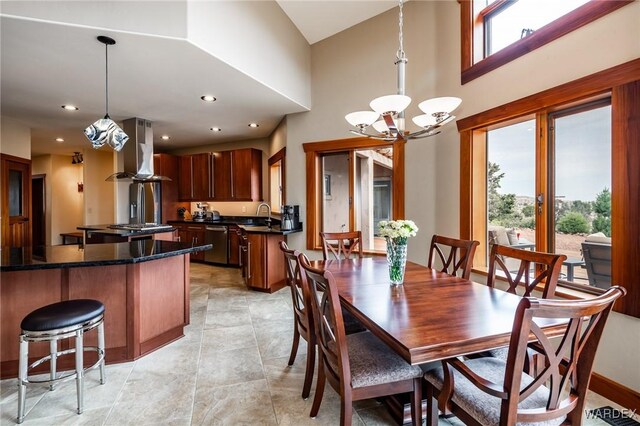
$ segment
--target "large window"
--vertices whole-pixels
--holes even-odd
[[[481,241],[474,259],[474,270],[479,273],[486,269],[489,245],[497,242],[490,239],[490,232],[500,227],[505,231],[499,244],[517,245],[521,248],[566,254],[567,260],[563,263],[559,294],[576,297],[567,287],[598,293],[612,284],[624,286],[629,294],[613,308],[629,315],[640,317],[640,286],[636,283],[640,270],[640,220],[640,193],[638,189],[640,156],[640,81],[638,75],[640,60],[634,60],[457,121],[461,135],[461,152],[460,237]],[[600,266],[591,271],[589,256]],[[606,281],[594,282],[599,276],[604,276]]]
[[[468,82],[593,21],[633,1],[628,0],[462,0],[461,5],[462,84]]]
[[[384,253],[386,249],[385,240],[378,235],[378,224],[381,220],[402,219],[404,214],[404,188],[403,184],[404,166],[404,142],[398,142],[389,146],[387,142],[359,138],[345,140],[304,144],[307,155],[307,237],[308,249],[320,249],[319,232],[332,232],[362,231],[363,251],[371,253]]]

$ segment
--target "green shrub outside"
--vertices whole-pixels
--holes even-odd
[[[586,218],[581,214],[577,212],[568,212],[563,216],[559,219],[556,227],[558,231],[568,234],[583,234],[589,232],[589,224]]]

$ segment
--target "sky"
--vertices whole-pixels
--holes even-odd
[[[611,110],[610,105],[587,111],[555,119],[555,148],[556,196],[561,196],[565,200],[574,200],[593,201],[598,193],[605,188],[611,188]],[[535,120],[530,120],[491,131],[488,135],[488,161],[498,163],[505,174],[498,192],[502,194],[513,193],[519,196],[535,196]]]

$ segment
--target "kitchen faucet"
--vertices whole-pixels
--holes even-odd
[[[262,208],[266,206],[267,210],[267,218],[265,221],[267,224],[268,228],[271,228],[271,208],[269,204],[267,203],[262,203],[258,205],[256,213],[256,216],[260,216],[260,212]]]

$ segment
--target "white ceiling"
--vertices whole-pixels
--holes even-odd
[[[69,154],[89,147],[82,130],[105,114],[104,83],[104,46],[95,39],[100,34],[113,37],[118,43],[109,48],[109,114],[116,121],[139,116],[153,122],[155,151],[164,151],[176,148],[268,137],[284,115],[306,110],[300,105],[205,52],[185,40],[108,31],[87,26],[74,26],[44,21],[2,16],[0,23],[1,47],[0,90],[2,115],[19,120],[32,129],[32,155],[48,153]],[[278,1],[279,5],[311,43],[334,34],[395,6],[395,1]],[[199,99],[203,94],[214,94],[218,100],[208,105]],[[75,104],[80,111],[70,112],[62,109],[61,104]],[[218,134],[210,131],[210,127],[220,127],[224,130]],[[256,129],[247,127],[250,121],[261,125]],[[169,142],[159,139],[164,133],[171,137]],[[56,136],[64,138],[64,143],[55,142]]]

